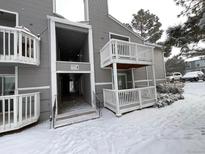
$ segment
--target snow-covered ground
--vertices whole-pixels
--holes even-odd
[[[138,154],[136,153],[144,154],[205,154],[205,82],[201,82],[197,83],[187,83],[185,86],[185,100],[177,102],[169,106],[162,108],[151,108],[133,112],[125,115],[120,118],[116,118],[113,113],[105,109],[103,111],[103,116],[102,118],[82,123],[60,128],[55,130],[49,129],[49,123],[45,122],[16,134],[7,135],[0,138],[0,154],[56,154],[74,154],[79,153],[88,154]]]

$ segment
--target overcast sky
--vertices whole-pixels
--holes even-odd
[[[170,26],[172,26],[184,22],[185,18],[177,18],[177,16],[181,11],[183,9],[178,6],[176,6],[174,0],[108,0],[109,8],[109,14],[110,14],[119,20],[123,23],[130,23],[132,19],[132,14],[137,13],[141,8],[150,10],[150,12],[155,14],[159,17],[160,21],[162,24],[162,28],[164,31]],[[68,19],[72,21],[80,21],[84,20],[84,11],[83,0],[56,0],[57,2],[57,12],[62,15]],[[163,41],[166,37],[165,32],[162,39]]]

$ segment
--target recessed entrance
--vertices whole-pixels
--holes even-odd
[[[88,109],[92,107],[91,102],[90,82],[90,75],[88,74],[68,73],[66,74],[57,74],[57,79],[58,99],[58,114],[64,114],[62,113],[72,112],[83,109],[83,110]]]

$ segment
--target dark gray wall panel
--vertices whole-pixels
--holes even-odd
[[[40,66],[36,66],[20,65],[18,75],[19,73],[19,87],[22,88],[33,87],[46,86],[50,85],[51,81],[50,76],[50,58],[49,43],[48,26],[48,22],[47,15],[52,15],[52,0],[5,0],[1,0],[0,3],[0,9],[9,10],[7,11],[17,12],[19,15],[19,25],[27,28],[31,30],[31,32],[35,34],[36,35],[40,34],[41,40],[40,45],[41,43],[40,52]],[[41,112],[46,112],[51,108],[48,108],[48,103],[52,103],[50,101],[50,88],[49,90],[41,92],[41,96],[43,100],[42,102],[41,100]],[[29,91],[24,91],[25,94]]]
[[[76,72],[83,71],[90,71],[90,64],[88,63],[82,63],[74,62],[76,63],[72,62],[73,63],[67,62],[63,62],[57,61],[56,64],[56,71],[72,71]],[[76,71],[75,69],[78,67],[78,68]]]

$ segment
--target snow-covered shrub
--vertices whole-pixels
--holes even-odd
[[[158,100],[156,104],[158,108],[159,107],[163,107],[171,104],[181,99],[185,99],[184,98],[183,94],[182,96],[184,84],[182,83],[172,83],[174,84],[168,83],[164,83],[166,84],[161,84],[157,85],[157,100]]]

